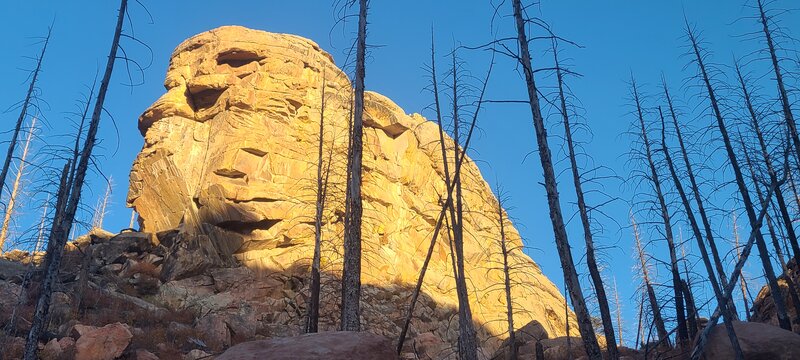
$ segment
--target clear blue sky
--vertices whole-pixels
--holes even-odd
[[[631,138],[624,133],[634,119],[629,115],[627,82],[632,71],[650,94],[655,92],[662,71],[671,83],[675,96],[686,99],[687,112],[698,105],[695,89],[680,87],[693,68],[684,69],[683,15],[698,26],[718,61],[728,63],[733,54],[745,55],[759,44],[733,36],[759,30],[753,20],[736,20],[751,13],[742,1],[547,1],[534,12],[547,20],[558,34],[584,45],[584,49],[567,49],[570,65],[584,76],[569,82],[581,102],[593,137],[579,135],[597,165],[607,166],[627,178],[626,158]],[[131,89],[120,85],[127,80],[121,66],[116,69],[106,106],[116,121],[116,130],[107,115],[101,124],[99,168],[114,179],[113,197],[105,228],[114,231],[127,226],[131,210],[124,208],[129,167],[143,144],[135,123],[140,113],[163,93],[162,81],[172,49],[187,37],[221,25],[239,25],[275,32],[291,33],[310,38],[332,53],[339,64],[352,37],[350,29],[335,28],[332,4],[322,1],[161,1],[143,0],[154,21],[134,2],[130,8],[137,37],[152,48],[152,64],[144,73],[144,84]],[[71,111],[105,61],[118,1],[43,1],[5,1],[0,7],[0,33],[5,41],[0,70],[0,107],[5,108],[24,98],[26,71],[34,64],[27,57],[39,52],[35,37],[43,35],[54,20],[54,32],[39,86],[50,128],[41,132],[54,142],[65,141],[59,136],[69,132],[64,113]],[[492,39],[492,8],[488,1],[408,1],[372,1],[368,43],[381,46],[371,50],[367,68],[367,88],[389,96],[409,113],[422,111],[432,100],[423,89],[428,82],[423,66],[428,62],[431,24],[436,28],[438,49],[443,53],[455,44],[476,45]],[[538,157],[531,153],[536,146],[528,109],[518,105],[491,105],[481,118],[481,130],[471,153],[491,185],[499,180],[509,196],[516,225],[533,249],[527,251],[557,285],[563,284],[547,211]],[[603,252],[607,277],[615,276],[620,289],[627,325],[625,338],[635,337],[636,302],[633,295],[639,281],[633,268],[631,230],[603,218],[597,218],[605,231],[597,235],[599,244],[611,247]],[[523,99],[526,95],[520,76],[507,59],[501,59],[490,84],[489,99]],[[618,181],[605,181],[606,192],[624,199],[604,208],[622,226],[628,226],[628,202],[635,192]],[[464,51],[461,56],[476,76],[485,73],[486,53]],[[562,205],[569,219],[574,211],[571,183],[565,175],[561,180]],[[502,36],[510,35],[510,1],[503,5],[494,30]],[[85,198],[90,206],[104,193],[104,183],[95,176]],[[577,255],[583,250],[579,222],[570,222],[570,237]],[[148,63],[149,55],[141,46],[128,42],[126,49],[136,59]],[[784,15],[784,24],[797,35],[798,13]],[[16,120],[16,112],[0,114],[5,130]],[[40,203],[25,204],[22,211],[30,217],[39,211]],[[563,157],[559,139],[553,138],[557,157]],[[655,256],[666,260],[666,254],[655,245]],[[754,63],[752,69],[763,72],[765,63]],[[777,5],[790,6],[791,1],[778,1]],[[662,279],[667,275],[663,268],[658,268]],[[558,163],[559,171],[568,164]],[[20,222],[19,230],[29,226]],[[645,233],[657,237],[652,230]]]

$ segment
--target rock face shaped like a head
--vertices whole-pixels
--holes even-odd
[[[217,248],[232,254],[246,266],[269,273],[306,272],[313,250],[320,117],[324,118],[324,169],[329,169],[326,205],[323,218],[323,269],[334,282],[341,266],[342,221],[351,88],[346,75],[334,64],[332,58],[311,41],[295,36],[257,31],[239,27],[223,27],[192,37],[180,45],[172,55],[165,83],[167,90],[138,120],[146,142],[131,171],[128,203],[138,211],[143,231],[158,232],[181,227],[185,232],[206,233]],[[416,114],[408,115],[388,98],[368,91],[365,101],[363,176],[364,221],[362,229],[363,283],[384,290],[366,291],[362,302],[370,329],[394,336],[425,256],[445,189],[437,126]],[[474,163],[468,159],[462,169],[465,211],[465,256],[473,303],[474,318],[489,349],[498,341],[489,339],[504,332],[505,303],[501,287],[503,272],[486,268],[501,262],[496,200]],[[518,301],[515,321],[521,326],[536,319],[553,335],[565,334],[564,298],[521,248],[519,234],[507,222],[506,235],[513,247],[509,260],[516,270],[513,294]],[[423,289],[435,304],[413,323],[412,333],[434,332],[455,342],[449,319],[456,302],[448,242],[438,241]],[[323,322],[335,323],[338,311],[323,308]],[[447,138],[448,149],[454,144]]]

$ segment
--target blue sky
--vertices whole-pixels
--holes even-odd
[[[751,9],[744,6],[745,0],[723,1],[546,1],[533,13],[545,18],[559,35],[584,45],[583,49],[566,48],[562,56],[583,77],[570,79],[570,86],[582,105],[584,118],[593,135],[578,134],[595,165],[604,165],[623,178],[629,175],[627,155],[631,147],[631,137],[624,134],[635,119],[629,115],[628,81],[632,72],[648,93],[655,93],[662,72],[687,111],[703,114],[703,103],[696,98],[697,90],[683,85],[693,69],[687,66],[683,36],[684,15],[701,30],[717,62],[729,64],[732,57],[750,53],[759,43],[735,36],[758,30],[757,23],[741,17],[751,15]],[[126,81],[122,66],[116,69],[106,106],[117,127],[105,116],[100,131],[99,167],[114,180],[113,195],[105,228],[114,231],[127,227],[131,211],[124,207],[129,167],[143,144],[135,124],[139,114],[164,92],[162,83],[171,51],[185,38],[221,25],[239,25],[275,32],[293,33],[315,40],[341,63],[352,36],[352,27],[336,27],[332,4],[322,1],[144,1],[153,19],[136,4],[130,6],[136,36],[152,49],[152,63],[144,72],[143,84],[132,89],[121,85]],[[62,141],[70,129],[64,115],[74,109],[76,99],[83,98],[96,72],[104,65],[118,1],[43,1],[7,1],[0,5],[0,32],[5,40],[0,69],[0,107],[7,108],[23,98],[31,56],[39,52],[36,36],[43,35],[51,21],[56,25],[39,86],[49,127],[41,132],[51,141]],[[372,1],[368,42],[373,45],[367,65],[367,88],[389,96],[409,113],[422,111],[431,101],[423,67],[429,60],[431,25],[435,27],[441,55],[456,44],[477,45],[490,41],[494,31],[502,37],[511,35],[510,1],[502,5],[494,27],[490,25],[493,11],[488,1]],[[552,237],[541,176],[529,111],[521,105],[489,105],[481,118],[480,131],[470,151],[490,185],[499,181],[507,192],[515,223],[532,248],[528,252],[550,278],[561,287],[561,272]],[[616,276],[627,321],[625,338],[634,337],[636,304],[634,293],[639,280],[633,268],[631,233],[627,227],[629,202],[637,191],[617,180],[604,181],[605,192],[622,199],[603,208],[617,222],[597,217],[604,231],[596,235],[598,243],[609,248],[603,253],[607,277]],[[520,76],[509,59],[499,59],[488,90],[489,99],[522,99],[527,96]],[[486,52],[464,51],[460,55],[474,75],[483,75],[488,61]],[[563,208],[568,219],[575,212],[570,179],[564,175],[560,180]],[[104,193],[105,183],[96,176],[86,192],[86,202],[92,204]],[[577,218],[568,225],[575,254],[582,253],[582,236]],[[149,64],[151,56],[144,48],[130,42],[125,46],[132,57]],[[800,13],[784,14],[784,25],[797,36]],[[41,200],[37,196],[21,210],[30,218],[39,211]],[[0,113],[0,120],[10,129],[17,112]],[[732,207],[730,191],[719,195],[721,207]],[[556,157],[564,157],[559,138],[551,139]],[[750,68],[761,75],[767,63],[755,61]],[[653,256],[666,260],[664,249],[656,242]],[[707,118],[699,116],[693,118],[699,128]],[[558,134],[557,118],[551,118],[554,134]],[[668,272],[659,267],[659,276],[664,279]],[[720,233],[729,231],[720,219]],[[589,201],[599,202],[602,198],[590,195]],[[790,6],[790,1],[777,1],[777,5]],[[557,170],[564,170],[567,163],[559,162]],[[18,231],[30,225],[19,221]],[[545,43],[533,47],[541,53]],[[658,240],[656,231],[645,231]],[[724,172],[710,177],[725,177]]]

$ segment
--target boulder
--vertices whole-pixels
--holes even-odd
[[[211,359],[211,354],[208,353],[204,351],[198,349],[194,349],[189,352],[185,355],[183,357],[184,360],[194,360],[207,359]]]
[[[308,334],[294,337],[276,338],[242,343],[232,347],[219,356],[217,360],[251,360],[261,359],[284,360],[310,360],[315,359],[338,360],[368,360],[376,359],[389,360],[398,358],[391,340],[385,337],[365,332],[321,332],[323,333]]]
[[[210,315],[199,319],[195,325],[195,329],[197,333],[205,343],[209,349],[216,351],[220,351],[230,346],[231,344],[231,333],[223,317],[216,315]]]
[[[76,349],[75,360],[110,360],[115,359],[121,356],[130,343],[132,335],[127,326],[121,323],[114,323],[102,327],[89,330],[84,332],[78,339],[75,345]]]
[[[745,359],[752,360],[783,360],[800,359],[800,335],[771,325],[755,322],[734,322],[733,324]],[[734,353],[723,324],[717,324],[711,332],[704,350],[704,354],[707,359],[734,359]]]
[[[425,360],[433,360],[442,358],[444,351],[450,348],[449,344],[444,342],[441,338],[432,332],[428,332],[417,335],[414,339],[413,344],[414,353],[418,359]]]

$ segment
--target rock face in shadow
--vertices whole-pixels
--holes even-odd
[[[734,322],[734,329],[738,338],[745,359],[760,360],[787,360],[800,358],[800,335],[784,330],[779,327],[757,322]],[[723,325],[716,325],[711,333],[703,355],[710,359],[734,359],[734,353]]]
[[[139,214],[142,231],[158,234],[168,250],[164,261],[160,296],[176,308],[238,309],[243,317],[262,316],[256,320],[286,326],[284,334],[299,333],[307,290],[304,284],[313,250],[317,152],[324,86],[324,148],[329,185],[323,224],[322,268],[325,273],[322,328],[332,330],[337,324],[339,283],[335,275],[341,272],[345,172],[351,92],[348,78],[334,63],[332,57],[310,40],[291,35],[269,33],[238,27],[223,27],[194,36],[176,47],[165,80],[166,93],[141,115],[138,126],[146,141],[131,170],[128,202]],[[373,333],[395,337],[427,250],[445,190],[438,127],[418,114],[407,115],[399,106],[380,94],[367,92],[365,102],[363,205],[364,209],[363,238],[364,326]],[[464,197],[465,260],[474,319],[485,351],[492,355],[505,337],[505,312],[496,199],[475,164],[468,158],[462,170]],[[516,324],[526,324],[536,319],[551,337],[566,335],[565,323],[575,319],[565,319],[563,296],[523,251],[519,234],[509,222],[504,228],[513,248],[510,254]],[[423,289],[431,304],[420,304],[410,335],[432,333],[453,345],[457,340],[454,309],[457,302],[447,238],[438,241]],[[235,294],[215,287],[236,288],[244,292],[257,292],[272,280],[285,287],[268,298],[278,306],[293,307],[292,314],[266,319]],[[246,267],[220,274],[218,268],[229,268],[238,262]],[[214,278],[207,293],[186,290],[208,288],[208,277]],[[445,139],[446,146],[452,150],[453,140]],[[234,332],[248,334],[252,330],[244,328]]]
[[[389,360],[398,359],[390,339],[370,333],[336,331],[338,332],[325,332],[294,337],[263,340],[242,343],[229,349],[219,356],[216,360],[253,360],[262,359],[285,360],[304,359],[309,360],[316,359],[339,360],[365,360],[376,359]]]

